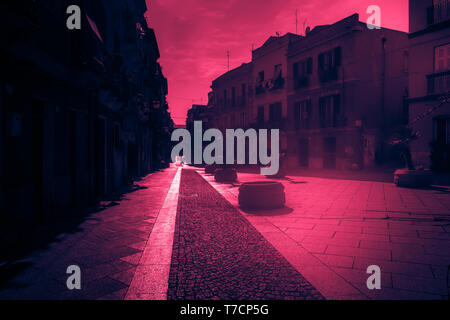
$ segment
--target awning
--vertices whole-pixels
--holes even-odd
[[[103,40],[102,38],[95,22],[86,14],[86,17],[88,21],[91,28],[96,35],[103,44]]]

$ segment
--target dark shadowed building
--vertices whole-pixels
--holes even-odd
[[[252,83],[252,63],[247,63],[224,74],[212,82],[212,94],[210,94],[211,118],[213,127],[223,131],[227,128],[244,128],[248,127],[249,123],[252,101],[253,101]]]
[[[0,207],[2,226],[31,225],[47,220],[66,217],[86,206],[93,205],[134,178],[168,164],[170,131],[173,123],[167,110],[167,82],[158,63],[159,53],[154,31],[148,27],[144,15],[147,8],[144,0],[102,1],[78,1],[8,1],[0,3],[1,27],[0,120],[1,186]],[[66,8],[72,4],[80,5],[82,19],[81,30],[68,30]]]

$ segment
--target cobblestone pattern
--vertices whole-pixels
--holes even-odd
[[[168,299],[209,299],[243,300],[248,299],[264,300],[269,299],[323,299],[322,295],[305,280],[254,228],[250,223],[241,216],[239,212],[193,170],[184,169],[182,174],[171,268],[169,282]]]

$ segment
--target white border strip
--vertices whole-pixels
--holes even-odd
[[[183,168],[179,167],[170,187],[152,230],[129,288],[124,300],[167,300],[168,285],[175,228],[181,173]]]

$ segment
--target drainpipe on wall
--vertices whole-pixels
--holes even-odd
[[[379,158],[380,163],[383,163],[384,159],[384,154],[385,132],[386,127],[385,106],[385,95],[386,73],[386,42],[387,40],[384,36],[381,40],[382,48],[382,66],[381,75],[382,79],[381,88],[381,117],[380,115],[381,120],[381,124],[380,129],[381,129],[380,136],[380,160]]]

